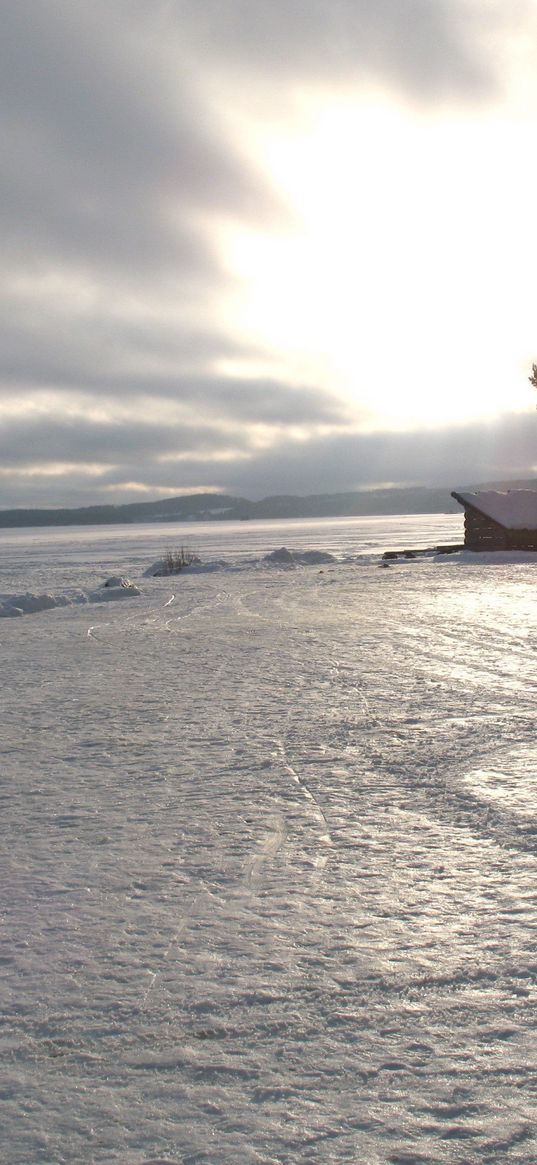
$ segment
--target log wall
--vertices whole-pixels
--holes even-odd
[[[514,531],[507,531],[507,540],[509,549],[515,549],[537,551],[537,530],[516,530]]]
[[[518,550],[537,551],[537,530],[508,530],[471,507],[466,507],[465,512],[465,548],[475,551]]]
[[[471,507],[465,507],[465,548],[475,551],[491,551],[508,549],[508,532],[500,525]]]

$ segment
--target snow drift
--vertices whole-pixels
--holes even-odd
[[[47,593],[39,594],[28,592],[18,594],[4,595],[0,597],[0,618],[8,618],[19,617],[26,614],[34,614],[53,609],[88,603],[100,603],[123,599],[140,595],[140,590],[130,580],[114,576],[106,580],[99,589],[87,592],[83,590],[55,595]]]

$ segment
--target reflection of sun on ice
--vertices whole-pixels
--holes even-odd
[[[487,120],[444,121],[418,120],[385,105],[343,105],[309,112],[307,128],[256,135],[254,153],[295,213],[297,232],[270,236],[227,224],[219,236],[226,263],[240,289],[230,309],[233,325],[268,351],[271,365],[291,379],[306,379],[345,395],[373,411],[375,424],[405,427],[420,423],[434,424],[496,414],[506,408],[528,408],[529,396],[523,372],[531,333],[531,269],[526,250],[533,215],[527,170],[526,136]],[[516,184],[519,215],[508,240],[496,227]],[[520,353],[520,375],[513,376],[513,352]]]
[[[512,813],[537,819],[537,767],[534,755],[524,746],[509,752],[502,760],[501,767],[495,768],[474,770],[466,775],[465,783],[476,799],[507,810]]]

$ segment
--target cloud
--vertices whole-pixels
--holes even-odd
[[[254,498],[281,493],[304,494],[347,491],[390,484],[454,487],[493,480],[532,477],[536,462],[537,416],[533,413],[500,417],[497,421],[425,432],[391,433],[331,433],[300,441],[281,436],[264,448],[257,448],[242,434],[227,433],[227,442],[219,428],[186,426],[181,436],[162,425],[140,425],[134,422],[125,426],[75,425],[12,426],[6,437],[4,454],[11,448],[9,467],[3,480],[4,506],[35,505],[37,487],[41,505],[123,502],[143,497],[132,488],[147,490],[147,498],[206,488]],[[37,476],[28,461],[30,449],[41,467]],[[54,462],[79,462],[80,468],[55,467]]]
[[[51,295],[47,281],[22,290],[0,290],[0,349],[2,353],[3,380],[0,384],[0,412],[17,394],[19,401],[22,395],[39,409],[39,396],[51,393],[68,408],[75,398],[112,414],[115,408],[142,407],[136,398],[148,398],[190,408],[206,417],[239,423],[306,425],[342,424],[350,410],[335,395],[311,385],[292,384],[265,376],[234,376],[205,371],[213,364],[228,361],[252,363],[263,358],[256,348],[225,334],[222,328],[197,325],[170,319],[169,305],[162,304],[163,316],[123,313],[112,300],[108,312],[100,301],[76,305],[76,292],[69,295],[69,284],[61,294]]]
[[[407,432],[333,433],[313,437],[307,442],[285,440],[269,450],[260,452],[252,459],[219,467],[218,482],[220,487],[233,493],[250,493],[253,487],[257,496],[279,493],[298,494],[347,491],[383,484],[447,485],[452,488],[461,483],[533,476],[537,463],[537,414],[503,415],[493,421],[453,426],[443,429]],[[188,464],[181,468],[188,474]]]
[[[289,425],[310,433],[317,427],[342,420],[342,414],[333,398],[314,389],[296,388],[272,382],[245,382],[205,378],[185,382],[183,389],[174,382],[164,385],[164,389],[178,398],[183,415],[170,419],[166,403],[159,409],[153,399],[145,410],[133,409],[131,395],[119,417],[94,416],[105,409],[106,400],[92,397],[85,410],[75,397],[67,409],[58,409],[56,400],[44,406],[30,405],[25,414],[5,415],[0,431],[0,464],[4,467],[26,467],[30,470],[36,465],[63,462],[99,465],[120,464],[136,455],[138,475],[142,465],[153,457],[184,457],[185,452],[195,452],[198,458],[256,449],[261,429],[263,444],[272,448]],[[144,382],[137,389],[148,394],[153,383]]]
[[[222,234],[229,223],[263,233],[268,244],[297,225],[233,118],[232,102],[263,121],[272,105],[292,115],[301,92],[359,91],[371,82],[428,107],[438,102],[495,99],[501,79],[501,57],[486,49],[518,19],[522,28],[530,10],[521,0],[506,17],[503,5],[467,0],[202,0],[92,0],[91,5],[62,0],[20,0],[4,7],[0,48],[0,129],[3,163],[0,181],[0,468],[0,505],[90,503],[95,500],[127,500],[134,486],[159,492],[210,486],[250,494],[345,489],[382,480],[430,480],[470,463],[493,467],[509,460],[508,425],[483,447],[480,435],[359,434],[366,412],[343,404],[337,385],[327,390],[328,376],[303,375],[292,356],[263,350],[249,326],[233,312],[237,287],[225,263]],[[529,463],[530,451],[514,421],[512,465]],[[283,288],[290,273],[275,266]]]
[[[244,430],[226,434],[221,428],[205,423],[180,425],[172,427],[164,423],[152,423],[124,419],[120,422],[92,420],[84,416],[52,418],[33,416],[29,418],[12,420],[4,424],[0,436],[0,461],[4,467],[26,467],[30,470],[48,463],[76,463],[97,466],[104,470],[110,462],[114,465],[136,457],[139,472],[140,458],[149,461],[169,455],[181,456],[193,450],[207,458],[229,448],[235,454],[248,443]]]
[[[223,138],[215,109],[208,108],[178,56],[174,73],[165,38],[151,38],[116,5],[74,6],[61,0],[36,5],[30,0],[21,0],[4,11],[0,58],[0,106],[4,161],[0,224],[6,244],[5,258],[20,265],[52,261],[147,277],[150,273],[216,276],[216,261],[199,223],[200,215],[218,210],[259,220],[281,211],[265,180],[248,167],[231,140]]]
[[[0,344],[3,379],[0,385],[0,400],[12,397],[14,387],[37,392],[43,389],[98,391],[121,395],[135,391],[134,382],[138,382],[142,391],[151,391],[152,376],[171,379],[199,373],[216,360],[252,358],[256,352],[225,333],[221,326],[183,320],[174,317],[172,300],[147,297],[136,302],[128,292],[122,297],[121,290],[110,288],[107,295],[88,291],[75,280],[44,280],[25,281],[22,287],[17,279],[0,291]]]
[[[0,225],[5,242],[4,261],[34,265],[53,261],[140,277],[218,278],[218,262],[206,231],[206,216],[218,213],[256,222],[283,222],[284,211],[275,194],[235,140],[218,103],[218,78],[240,67],[268,77],[275,99],[281,86],[357,83],[372,75],[424,99],[454,93],[471,96],[493,86],[495,58],[483,45],[484,6],[464,0],[375,0],[210,0],[163,4],[96,0],[90,5],[74,5],[68,0],[20,0],[4,9],[0,53],[0,120],[3,158]],[[498,9],[493,4],[484,25],[489,37],[498,24]]]
[[[498,81],[495,57],[490,51],[491,40],[506,32],[506,21],[499,5],[483,5],[467,0],[376,0],[240,0],[184,0],[166,7],[183,21],[186,17],[192,39],[204,51],[251,74],[260,70],[273,79],[275,75],[292,87],[308,84],[348,87],[379,79],[422,101],[452,97],[474,99],[494,91]],[[520,26],[521,5],[511,19]]]

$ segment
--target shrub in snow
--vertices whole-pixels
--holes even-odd
[[[264,557],[264,561],[282,564],[292,565],[294,561],[293,553],[284,546],[269,553]]]
[[[159,577],[175,575],[179,574],[186,568],[194,564],[199,564],[201,560],[187,548],[182,546],[178,549],[167,549],[163,558],[155,563],[145,572],[145,576]]]

